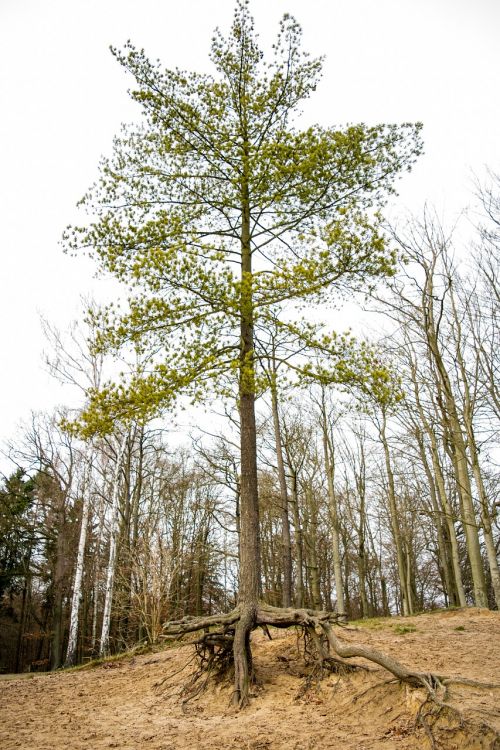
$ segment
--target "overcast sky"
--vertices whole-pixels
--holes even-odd
[[[211,33],[216,26],[227,32],[232,18],[234,0],[0,0],[0,206],[2,254],[0,307],[2,363],[0,369],[0,442],[14,436],[17,423],[33,410],[49,409],[70,397],[44,373],[41,356],[44,345],[39,320],[41,314],[63,329],[82,314],[81,296],[92,293],[102,299],[113,289],[94,280],[91,262],[64,256],[58,243],[65,225],[79,219],[74,206],[96,176],[99,156],[110,152],[111,141],[121,122],[136,118],[136,109],[125,93],[131,82],[109,52],[109,44],[120,46],[128,39],[168,66],[207,71]],[[451,222],[471,198],[473,172],[482,177],[485,165],[500,171],[500,2],[494,0],[250,0],[263,46],[271,45],[282,13],[291,12],[303,26],[305,48],[315,55],[326,55],[323,80],[308,108],[308,116],[323,125],[341,125],[348,122],[400,122],[420,120],[424,123],[425,152],[412,174],[401,183],[399,205],[418,214],[426,201],[435,205],[441,217]]]

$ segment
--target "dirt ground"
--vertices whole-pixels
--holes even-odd
[[[185,749],[223,750],[307,750],[329,748],[348,750],[414,750],[433,747],[425,728],[414,725],[424,693],[389,680],[390,676],[382,669],[339,676],[330,675],[304,692],[306,671],[295,634],[273,631],[271,642],[259,630],[253,640],[258,683],[250,707],[238,713],[229,707],[231,685],[212,686],[200,697],[183,706],[179,694],[191,670],[193,647],[188,645],[111,662],[91,669],[29,677],[10,676],[0,682],[0,747],[4,750],[19,748],[42,750],[101,750],[105,748],[167,750]],[[373,646],[388,653],[415,669],[500,684],[500,614],[475,608],[352,624],[340,634],[344,639]],[[462,712],[463,722],[452,712],[444,711],[433,727],[435,748],[500,748],[495,732],[500,730],[500,688],[481,688],[465,684],[452,684],[448,701]]]

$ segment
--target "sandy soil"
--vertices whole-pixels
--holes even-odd
[[[230,685],[212,686],[207,693],[182,707],[179,694],[192,666],[181,669],[194,653],[189,645],[112,662],[84,671],[39,675],[27,680],[15,676],[1,681],[0,746],[3,750],[19,748],[42,750],[101,750],[105,748],[167,750],[187,749],[282,750],[310,750],[318,748],[341,748],[345,750],[415,750],[432,746],[423,728],[415,727],[415,719],[424,693],[393,682],[387,683],[389,676],[384,670],[328,677],[304,693],[306,671],[294,635],[277,633],[270,642],[259,632],[254,635],[254,653],[259,683],[249,708],[239,713],[229,707]],[[473,609],[375,621],[343,631],[343,638],[373,646],[418,669],[500,684],[500,613]],[[492,728],[500,732],[500,689],[457,684],[452,687],[449,701],[463,712],[465,722],[461,727],[456,717],[443,715],[434,728],[435,748],[500,748]],[[161,687],[157,685],[166,677],[170,678]]]

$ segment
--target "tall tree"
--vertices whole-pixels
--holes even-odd
[[[28,517],[28,512],[33,500],[34,484],[33,480],[26,476],[23,469],[18,469],[14,474],[4,479],[3,485],[0,489],[0,600],[5,592],[19,583],[26,574],[26,563],[31,556],[31,549],[33,545],[33,533]]]
[[[330,518],[332,529],[332,540],[333,564],[337,602],[337,611],[341,614],[345,614],[345,607],[343,589],[340,544],[339,517],[338,501],[335,489],[334,479],[335,475],[335,451],[333,437],[332,415],[328,413],[325,389],[324,386],[321,391],[321,397],[318,403],[322,434],[325,469],[327,480]]]
[[[129,43],[123,52],[112,50],[118,60],[137,80],[131,97],[143,107],[143,126],[125,128],[114,144],[114,156],[102,162],[100,180],[83,200],[93,217],[87,226],[67,231],[68,248],[91,247],[101,266],[134,290],[125,314],[107,312],[108,326],[101,343],[110,349],[132,344],[157,353],[148,372],[117,387],[109,385],[95,395],[87,414],[87,431],[111,427],[113,419],[159,408],[183,391],[196,400],[217,387],[224,372],[237,373],[241,439],[241,499],[239,607],[234,619],[235,703],[246,704],[252,672],[249,636],[258,619],[260,565],[255,412],[256,387],[255,324],[264,324],[269,311],[283,301],[321,302],[334,287],[347,282],[357,286],[392,269],[392,256],[381,233],[379,211],[398,174],[410,167],[420,150],[419,125],[352,125],[342,130],[312,126],[300,131],[293,122],[299,106],[316,89],[322,60],[309,58],[300,48],[301,28],[291,16],[283,16],[272,62],[265,64],[246,2],[238,1],[229,37],[215,31],[210,52],[216,75],[164,70]],[[312,327],[299,320],[293,324],[295,335],[310,338]],[[293,325],[290,320],[282,319],[281,326]]]
[[[116,567],[119,531],[120,529],[120,510],[119,506],[120,494],[120,481],[122,470],[122,464],[129,439],[129,431],[125,430],[119,439],[116,452],[116,458],[112,484],[111,514],[110,535],[110,545],[106,579],[104,612],[102,624],[100,646],[100,655],[103,656],[109,653],[109,645],[111,614]]]

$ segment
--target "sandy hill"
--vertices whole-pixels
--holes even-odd
[[[206,692],[183,705],[180,694],[192,669],[193,645],[187,645],[106,663],[91,669],[30,677],[10,676],[1,681],[0,748],[99,750],[105,748],[167,750],[182,748],[251,750],[303,750],[329,748],[348,750],[375,750],[437,748],[500,748],[500,688],[463,683],[452,684],[447,701],[462,714],[444,708],[437,719],[429,715],[426,728],[417,718],[430,710],[429,705],[418,711],[425,697],[422,691],[394,682],[383,669],[340,675],[330,674],[320,682],[308,679],[299,639],[292,633],[273,632],[271,642],[259,630],[253,640],[258,681],[250,707],[238,713],[229,707],[231,685],[210,685]],[[500,683],[500,613],[468,609],[352,624],[341,633],[344,640],[362,642],[388,653],[413,668],[488,683]]]

